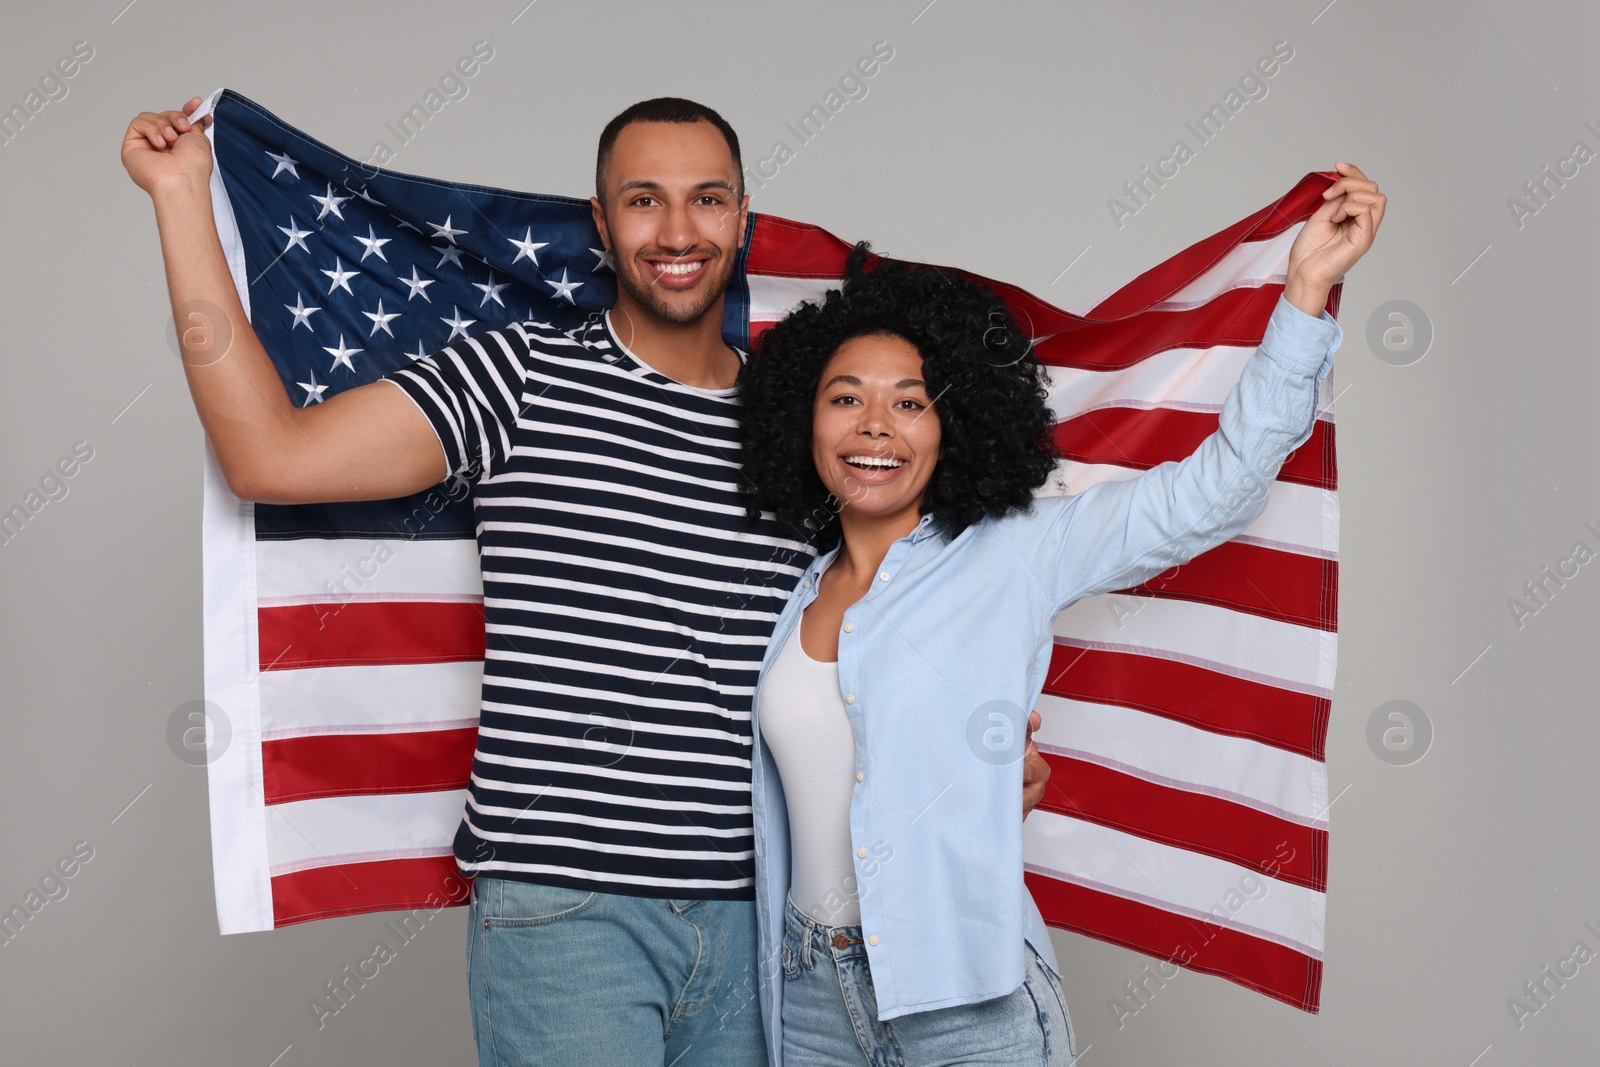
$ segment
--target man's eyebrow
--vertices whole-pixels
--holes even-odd
[[[647,179],[634,179],[621,184],[618,189],[618,193],[634,190],[643,190],[660,192],[664,191],[664,187],[658,182]],[[736,192],[734,185],[725,179],[709,179],[692,185],[691,191],[696,191],[712,188],[720,189],[732,194]]]

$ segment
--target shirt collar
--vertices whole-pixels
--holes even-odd
[[[935,514],[930,513],[923,516],[910,536],[914,544],[943,532],[945,525]]]

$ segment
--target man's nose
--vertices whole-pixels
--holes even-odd
[[[660,226],[656,235],[658,243],[662,248],[678,252],[687,252],[693,249],[698,241],[698,234],[687,206],[669,204],[663,213]]]

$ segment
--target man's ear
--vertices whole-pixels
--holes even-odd
[[[590,201],[593,220],[601,238],[604,249],[610,250],[611,242],[603,206],[597,197],[591,197]]]

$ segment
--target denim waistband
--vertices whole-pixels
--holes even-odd
[[[810,954],[813,949],[830,952],[835,959],[866,956],[866,947],[863,929],[860,925],[842,926],[831,926],[821,923],[802,912],[786,896],[784,922],[786,935],[794,941],[796,949],[800,952],[802,966],[811,966]]]

